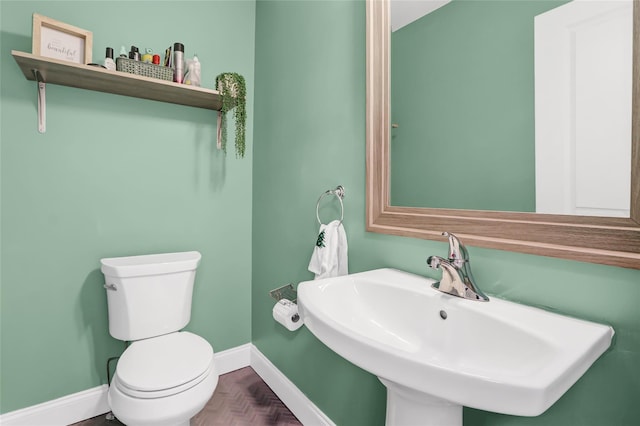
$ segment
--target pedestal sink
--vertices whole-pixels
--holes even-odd
[[[433,280],[392,269],[379,269],[340,277],[304,282],[298,286],[298,301],[300,312],[308,329],[321,341],[338,354],[358,366],[376,375],[387,388],[387,425],[462,425],[462,406],[512,415],[538,416],[554,404],[587,370],[610,345],[615,330],[608,326],[568,317],[492,297],[489,302],[476,302],[446,295],[431,288]]]

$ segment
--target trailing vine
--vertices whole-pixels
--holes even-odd
[[[227,129],[227,113],[233,110],[235,123],[235,152],[237,158],[243,158],[245,154],[246,114],[246,85],[244,77],[236,73],[222,73],[216,77],[216,88],[220,92],[222,104],[220,111],[221,117],[221,146],[226,155]]]

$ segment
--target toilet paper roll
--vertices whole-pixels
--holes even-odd
[[[294,331],[298,329],[303,325],[303,321],[298,312],[298,305],[289,300],[285,299],[281,299],[273,306],[273,317],[277,322],[281,324],[290,331]]]

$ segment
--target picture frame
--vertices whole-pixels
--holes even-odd
[[[32,54],[72,62],[79,64],[88,64],[92,62],[92,50],[93,36],[92,32],[65,23],[36,13],[33,13],[33,20],[32,49]]]

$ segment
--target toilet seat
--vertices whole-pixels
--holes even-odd
[[[183,392],[195,386],[206,378],[214,368],[213,357],[213,350],[208,342],[200,336],[187,332],[176,332],[169,334],[134,342],[125,350],[118,363],[113,383],[121,392],[135,398],[160,398]]]

